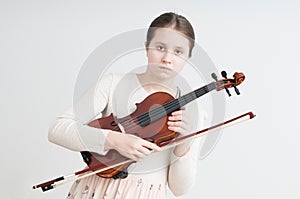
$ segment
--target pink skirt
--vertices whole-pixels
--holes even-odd
[[[152,182],[148,180],[144,180],[141,178],[133,176],[129,176],[124,179],[116,179],[118,180],[101,178],[96,175],[91,176],[74,182],[68,194],[67,199],[141,199],[166,199],[166,183],[162,183]]]

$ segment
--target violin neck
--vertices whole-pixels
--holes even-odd
[[[216,87],[217,87],[215,82],[213,82],[200,88],[184,95],[176,99],[172,100],[169,102],[164,104],[163,106],[165,110],[166,114],[172,113],[174,111],[181,108],[182,107],[194,100],[202,96],[211,91],[216,89]]]

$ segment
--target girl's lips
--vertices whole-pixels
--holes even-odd
[[[159,66],[160,69],[171,71],[171,68],[170,68],[163,66]]]

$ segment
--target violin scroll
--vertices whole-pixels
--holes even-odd
[[[232,78],[227,78],[227,73],[224,71],[222,71],[221,74],[224,79],[218,80],[216,74],[214,73],[211,74],[212,78],[216,81],[216,90],[219,91],[225,89],[228,95],[231,96],[230,92],[229,92],[228,88],[234,88],[237,95],[241,94],[240,93],[238,89],[237,90],[237,86],[241,84],[245,79],[245,75],[243,73],[239,72],[235,72],[233,76],[233,80]]]

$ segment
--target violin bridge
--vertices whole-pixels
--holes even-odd
[[[121,123],[117,123],[118,126],[122,133],[125,133],[125,129]]]

